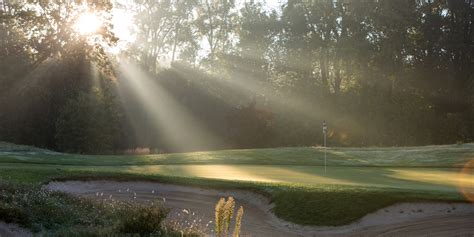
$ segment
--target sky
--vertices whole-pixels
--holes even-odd
[[[119,37],[119,40],[117,49],[126,48],[128,44],[133,43],[135,39],[135,35],[133,32],[133,17],[128,13],[126,9],[122,9],[114,8],[113,13],[114,31],[115,35]],[[286,2],[286,0],[253,0],[256,2],[260,2],[264,4],[266,9],[270,11],[274,10],[279,11],[280,7],[282,3]],[[253,1],[251,0],[236,0],[236,9],[239,9],[246,2]],[[114,0],[118,3],[122,5],[133,4],[134,0]],[[207,42],[203,41],[201,43],[204,49],[207,47]]]
[[[282,0],[258,0],[255,2],[261,2],[265,3],[265,4],[269,10],[278,10],[282,2],[286,2]],[[237,1],[243,2],[250,1],[248,0],[239,0]]]

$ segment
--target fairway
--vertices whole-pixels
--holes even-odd
[[[334,184],[353,185],[369,187],[381,187],[407,189],[421,190],[448,191],[457,191],[461,183],[467,183],[474,179],[473,175],[461,176],[458,168],[397,168],[375,167],[332,167],[325,173],[323,167],[317,166],[271,166],[241,165],[151,165],[149,166],[133,166],[117,168],[110,168],[114,171],[127,172],[146,174],[160,174],[173,176],[194,177],[231,180],[263,182],[272,182],[283,183],[292,185],[299,184],[305,185]]]
[[[436,191],[458,192],[460,185],[472,185],[473,173],[461,173],[462,168],[474,157],[474,144],[397,148],[336,148],[328,149],[328,163],[327,172],[324,171],[324,154],[322,148],[315,147],[242,150],[231,150],[135,156],[90,156],[58,153],[26,146],[21,146],[5,143],[0,143],[0,169],[15,169],[19,168],[30,170],[40,169],[44,170],[57,169],[70,171],[122,173],[153,176],[153,175],[257,182],[307,186],[327,184],[334,185],[349,185],[354,186]]]

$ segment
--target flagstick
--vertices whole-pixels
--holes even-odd
[[[326,162],[327,164],[326,159],[326,151],[327,153],[326,148],[327,150],[326,143],[326,131],[324,134],[324,165],[325,175],[326,173]]]
[[[325,121],[323,121],[323,126],[324,142],[324,170],[326,175],[327,167],[326,169],[327,165],[327,146],[326,141],[327,129],[327,125]]]

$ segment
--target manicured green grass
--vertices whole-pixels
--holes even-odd
[[[125,180],[150,180],[160,182],[223,189],[235,188],[252,190],[268,196],[275,204],[274,212],[278,216],[286,220],[301,224],[314,225],[338,225],[347,224],[373,211],[398,202],[425,201],[465,201],[463,195],[458,192],[460,180],[473,178],[472,174],[462,177],[459,174],[461,166],[473,157],[474,144],[424,147],[367,149],[344,149],[340,148],[328,151],[330,162],[326,173],[321,165],[321,148],[291,148],[183,153],[177,154],[142,156],[87,156],[62,154],[26,147],[16,147],[10,144],[3,144],[9,148],[0,149],[0,178],[9,182],[38,184],[57,179],[102,179]]]
[[[324,165],[324,148],[318,147],[284,148],[229,150],[151,155],[131,156],[103,156],[77,155],[57,153],[26,146],[18,146],[8,143],[0,143],[0,163],[23,163],[69,165],[103,166],[138,165],[206,164],[238,164],[261,165],[274,165],[317,166]],[[329,166],[366,166],[415,167],[461,167],[474,156],[474,144],[394,148],[327,148],[327,161]]]
[[[359,187],[376,188],[392,188],[417,191],[421,190],[428,191],[438,191],[457,192],[460,183],[469,177],[474,178],[473,174],[465,178],[460,177],[460,168],[419,168],[397,167],[328,167],[326,172],[322,166],[308,166],[232,165],[161,165],[119,166],[84,166],[37,164],[7,163],[0,163],[0,171],[5,169],[18,170],[51,170],[65,172],[114,173],[137,175],[155,175],[175,177],[201,178],[268,183],[279,183],[285,185],[311,186],[316,185],[349,185]]]

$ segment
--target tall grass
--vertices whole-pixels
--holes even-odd
[[[50,191],[38,186],[13,184],[0,182],[0,220],[9,223],[15,223],[30,230],[40,236],[159,236],[200,236],[191,230],[183,231],[175,226],[171,226],[164,222],[168,212],[161,203],[157,202],[147,205],[136,203],[128,203],[116,201],[101,202],[72,196],[62,193]]]
[[[215,207],[215,231],[217,236],[221,236],[220,235],[223,231],[223,219],[225,203],[225,198],[220,198]]]
[[[226,237],[229,230],[230,224],[230,223],[233,216],[235,205],[235,201],[233,197],[228,197],[228,199],[225,204],[224,207],[223,226],[224,224],[224,234]]]
[[[241,227],[241,223],[244,212],[244,210],[242,206],[241,205],[237,213],[236,219],[235,226],[233,234],[233,237],[238,237],[240,233]]]
[[[215,207],[215,228],[216,236],[221,237],[225,237],[229,236],[230,231],[230,224],[234,214],[235,204],[235,199],[231,196],[226,199],[224,198],[220,198]],[[240,206],[236,219],[233,235],[232,236],[238,237],[240,232],[242,216],[243,216],[243,208],[244,207]]]

